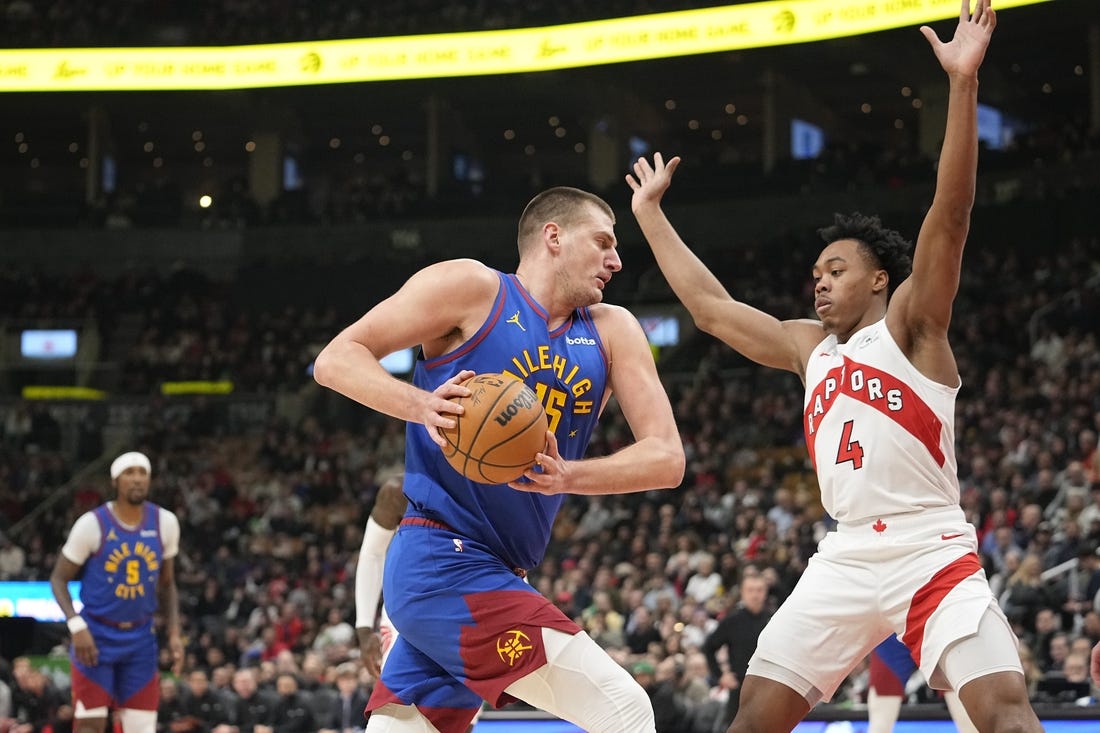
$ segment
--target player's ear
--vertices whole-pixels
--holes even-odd
[[[875,270],[872,286],[872,290],[876,294],[887,290],[889,283],[889,276],[886,270]]]
[[[547,222],[543,228],[543,239],[546,244],[555,251],[560,248],[560,228],[558,224],[554,222]]]

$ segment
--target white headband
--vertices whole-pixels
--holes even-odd
[[[110,474],[112,479],[116,479],[127,469],[133,467],[143,467],[147,472],[151,474],[151,463],[148,457],[139,452],[134,451],[125,453],[116,458],[111,465]]]

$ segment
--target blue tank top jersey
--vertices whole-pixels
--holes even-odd
[[[514,275],[499,273],[501,286],[488,319],[473,337],[455,351],[430,360],[418,359],[413,376],[414,385],[430,391],[463,369],[481,373],[505,373],[523,381],[540,397],[564,459],[582,459],[600,412],[607,381],[608,365],[606,353],[587,308],[578,309],[566,322],[550,333],[546,313]],[[481,542],[512,567],[528,569],[540,564],[549,540],[551,528],[564,497],[517,491],[505,485],[487,485],[470,481],[453,469],[420,423],[408,423],[406,441],[406,467],[404,491],[409,500],[408,514],[442,522],[463,536]]]
[[[80,593],[85,610],[94,619],[110,623],[140,623],[151,619],[157,607],[156,591],[163,555],[163,549],[159,526],[159,506],[145,501],[141,525],[132,529],[124,528],[105,505],[95,508],[94,513],[99,523],[101,534],[101,546],[85,563]]]

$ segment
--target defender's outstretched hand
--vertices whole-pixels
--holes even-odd
[[[680,157],[673,157],[666,164],[661,153],[655,152],[652,165],[643,157],[638,159],[633,165],[634,175],[627,174],[626,181],[634,192],[631,204],[632,210],[635,214],[646,204],[659,204],[664,193],[670,185],[672,176],[680,162]]]
[[[991,5],[991,0],[977,0],[973,12],[970,11],[970,0],[962,0],[962,6],[959,22],[952,40],[946,43],[940,41],[934,30],[927,26],[921,26],[920,31],[930,43],[936,56],[944,70],[949,74],[975,75],[983,60],[996,24],[996,15]]]

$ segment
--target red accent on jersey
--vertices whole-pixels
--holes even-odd
[[[804,426],[809,454],[816,466],[816,427],[826,415],[838,396],[842,394],[874,408],[891,419],[922,443],[939,466],[943,466],[945,458],[939,444],[943,424],[929,406],[903,381],[888,373],[852,360],[845,355],[842,365],[829,370],[825,377],[815,386],[804,410]],[[896,393],[901,406],[898,410],[890,408],[896,402],[888,397]],[[856,372],[861,372],[860,389],[853,387]],[[873,395],[870,387],[871,380],[877,380],[876,389]]]
[[[921,662],[921,651],[926,623],[946,595],[962,581],[981,570],[982,566],[976,553],[967,553],[943,568],[915,593],[907,616],[905,632],[901,638],[910,651],[919,668]]]
[[[960,537],[964,534],[962,533],[954,533],[950,534],[941,534],[941,540],[947,541],[953,539]]]
[[[876,532],[881,533],[886,530],[887,526],[880,518],[876,522],[872,527]]]

